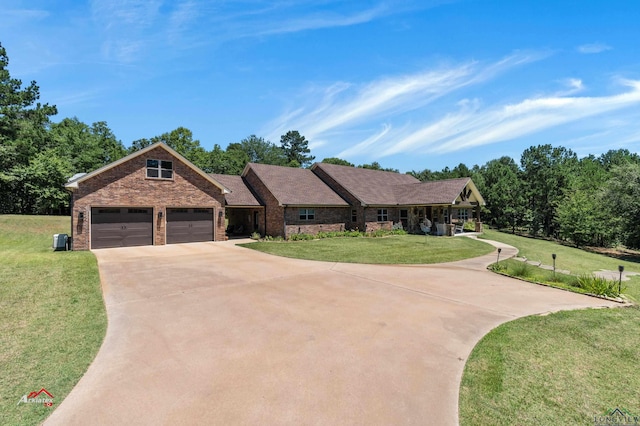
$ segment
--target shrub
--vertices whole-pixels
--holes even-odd
[[[618,287],[618,282],[601,277],[596,276],[592,274],[581,274],[577,279],[576,286],[590,293],[603,296],[615,297],[619,296]]]
[[[392,227],[392,231],[401,230],[403,230],[403,227],[401,222],[396,222],[398,223],[394,223]]]
[[[497,262],[497,263],[490,264],[488,268],[492,271],[497,272],[506,272],[507,270],[507,266],[503,263]]]
[[[256,232],[253,232],[250,237],[251,239],[255,240],[259,240],[261,236],[260,237],[260,233]]]
[[[512,265],[511,274],[514,276],[522,278],[526,278],[531,276],[533,272],[531,266],[524,262],[519,262],[519,263],[513,266]]]
[[[315,236],[310,234],[303,233],[299,233],[297,234],[292,234],[288,236],[288,240],[293,241],[298,241],[311,240],[315,238]]]
[[[475,231],[475,222],[473,221],[466,221],[465,223],[464,221],[463,227],[464,231],[473,232]]]

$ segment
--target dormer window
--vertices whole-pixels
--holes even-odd
[[[146,176],[147,178],[160,179],[173,179],[173,162],[171,161],[147,159],[146,166],[147,167]]]

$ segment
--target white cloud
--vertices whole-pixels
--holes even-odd
[[[311,100],[306,105],[298,106],[294,112],[288,111],[267,125],[265,131],[269,138],[275,138],[287,130],[293,128],[304,130],[305,134],[311,140],[335,129],[347,129],[363,122],[390,116],[395,116],[422,108],[440,97],[464,87],[480,83],[493,78],[500,73],[521,64],[539,59],[543,54],[516,54],[494,63],[482,66],[475,62],[471,62],[453,67],[444,67],[434,70],[428,70],[417,73],[379,79],[368,84],[359,86],[341,82],[331,85],[324,89],[312,89],[303,96]]]
[[[590,44],[584,44],[577,47],[578,52],[585,54],[595,54],[603,52],[612,49],[612,47],[606,44],[602,43],[592,43]]]
[[[441,103],[436,107],[429,105],[443,96],[467,90],[473,85],[494,79],[500,74],[520,64],[533,61],[545,55],[514,55],[492,64],[468,63],[456,66],[380,79],[364,85],[337,83],[322,89],[315,88],[301,96],[301,103],[272,122],[262,133],[273,139],[287,130],[298,129],[311,141],[322,140],[325,150],[335,149],[327,155],[348,158],[360,156],[376,159],[397,154],[444,154],[522,138],[556,127],[572,123],[591,122],[597,117],[605,117],[640,105],[640,81],[628,80],[619,81],[627,89],[617,94],[601,96],[577,96],[587,88],[580,78],[561,80],[567,89],[552,94],[525,97],[516,102],[487,104],[481,99],[461,99],[454,110]],[[638,133],[637,126],[630,125],[624,139],[628,143],[634,142]],[[435,118],[434,111],[440,111]]]

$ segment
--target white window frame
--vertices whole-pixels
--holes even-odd
[[[304,221],[315,220],[315,209],[304,208],[300,208],[299,211],[299,219]]]
[[[174,173],[173,168],[173,161],[169,160],[147,159],[146,164],[146,178],[150,179],[169,180],[173,180]],[[156,162],[155,166],[149,164],[152,162]],[[152,175],[156,174],[156,176]]]
[[[382,209],[377,209],[377,221],[380,222],[387,222],[388,220],[388,209],[384,208],[380,208]]]

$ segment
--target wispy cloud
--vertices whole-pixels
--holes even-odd
[[[612,47],[606,44],[602,43],[591,43],[589,44],[584,44],[577,47],[578,52],[585,54],[595,54],[603,52],[612,49]]]
[[[514,102],[484,104],[486,100],[475,98],[462,98],[453,109],[441,102],[428,106],[441,97],[459,92],[465,93],[471,86],[494,79],[518,65],[540,59],[543,55],[527,55],[517,54],[491,64],[467,63],[457,66],[386,78],[361,86],[340,82],[321,89],[311,89],[300,98],[318,100],[311,102],[304,102],[274,120],[263,130],[273,141],[287,130],[298,129],[312,141],[317,140],[333,151],[328,155],[349,158],[361,156],[375,159],[397,154],[443,154],[526,137],[555,127],[595,117],[603,117],[626,108],[640,106],[640,80],[619,80],[624,89],[621,93],[603,96],[577,96],[587,89],[580,78],[571,78],[561,81],[567,89],[547,95],[528,96]],[[348,148],[344,148],[346,132],[349,136]],[[637,131],[628,136],[631,141]]]

